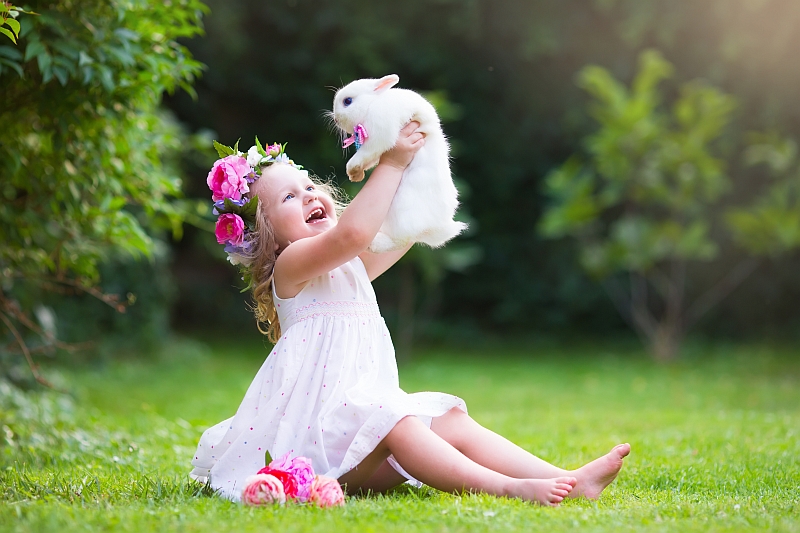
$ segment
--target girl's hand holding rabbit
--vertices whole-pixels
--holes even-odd
[[[417,151],[424,146],[425,140],[425,135],[417,130],[420,126],[420,122],[412,121],[402,129],[394,148],[382,154],[379,161],[379,165],[387,165],[402,171],[410,164]]]

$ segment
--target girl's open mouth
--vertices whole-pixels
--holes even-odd
[[[318,207],[310,212],[306,219],[306,223],[311,224],[320,222],[327,219],[327,215],[323,209]]]

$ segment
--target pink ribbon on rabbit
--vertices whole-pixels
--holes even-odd
[[[351,145],[355,144],[357,151],[361,147],[368,138],[368,134],[365,127],[361,124],[356,124],[354,128],[354,132],[352,136],[345,139],[342,145],[342,148],[346,148]]]

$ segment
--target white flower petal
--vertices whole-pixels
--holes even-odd
[[[242,265],[246,267],[251,265],[252,259],[246,256],[232,252],[228,254],[228,261],[233,265]]]
[[[257,167],[260,162],[261,162],[262,156],[259,152],[257,146],[253,146],[248,150],[247,155],[247,162],[250,167]]]

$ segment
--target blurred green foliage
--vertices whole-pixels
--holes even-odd
[[[0,313],[4,343],[18,353],[23,350],[22,339],[30,333],[51,344],[56,341],[28,314],[40,296],[29,289],[32,284],[41,289],[81,289],[122,310],[119,298],[96,291],[101,261],[130,257],[153,257],[154,237],[167,229],[180,236],[183,216],[181,206],[173,200],[182,194],[176,155],[184,146],[185,136],[173,118],[159,108],[163,93],[180,88],[188,91],[202,67],[176,39],[198,34],[205,6],[197,0],[166,2],[141,0],[95,1],[33,1],[22,7],[38,14],[20,17],[19,42],[0,44],[0,92],[2,99],[0,138]]]
[[[723,233],[712,234],[712,227],[720,227],[719,216],[729,221],[727,238],[744,245],[745,253],[752,256],[790,251],[800,246],[800,205],[794,192],[798,184],[793,143],[775,136],[753,135],[755,143],[747,148],[748,163],[772,162],[766,168],[783,173],[755,206],[725,207],[726,193],[734,188],[726,167],[735,162],[720,145],[736,105],[734,98],[699,80],[684,84],[671,110],[666,111],[660,82],[673,75],[673,66],[652,49],[640,55],[640,70],[628,89],[603,68],[591,65],[582,70],[578,82],[594,98],[590,109],[600,128],[586,139],[586,159],[574,157],[546,178],[546,191],[554,201],[541,219],[541,231],[548,237],[572,236],[579,239],[582,267],[605,282],[622,315],[647,342],[656,357],[667,359],[675,357],[683,335],[700,317],[746,279],[757,263],[749,259],[742,263],[752,267],[734,267],[722,286],[699,287],[699,295],[686,293],[687,267],[697,262],[717,259]],[[628,280],[626,290],[620,286],[618,273]],[[727,144],[740,145],[734,137]]]
[[[767,170],[768,177],[774,180],[751,208],[743,209],[732,209],[727,214],[727,222],[735,230],[734,236],[739,244],[755,253],[771,256],[779,256],[800,247],[800,162],[798,158],[796,142],[773,133],[751,133],[750,143],[744,154],[746,164]]]
[[[176,4],[133,2],[41,2],[32,6],[40,16],[22,18],[19,49],[3,45],[5,56],[16,61],[20,70],[5,68],[0,79],[4,99],[2,145],[3,206],[1,210],[4,246],[0,260],[15,275],[69,272],[88,280],[95,280],[98,260],[113,249],[130,254],[150,255],[151,243],[144,227],[156,221],[180,231],[180,215],[167,199],[180,193],[180,180],[168,157],[181,147],[177,125],[157,110],[163,92],[181,86],[187,89],[201,67],[175,39],[197,33],[202,3],[186,0]]]

